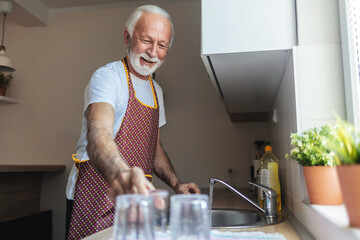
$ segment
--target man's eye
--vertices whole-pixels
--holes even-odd
[[[151,43],[151,41],[150,40],[140,39],[140,41],[147,44]]]
[[[168,48],[168,46],[164,44],[158,44],[160,48]]]

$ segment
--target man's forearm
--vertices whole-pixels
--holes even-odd
[[[87,134],[88,142],[87,151],[91,161],[98,170],[108,181],[115,178],[119,173],[120,170],[125,170],[129,168],[127,166],[121,158],[119,152],[113,139],[111,135],[106,130],[96,127],[90,127]]]
[[[157,176],[168,185],[172,188],[174,189],[177,185],[181,183],[177,176],[175,172],[175,170],[168,157],[164,150],[162,148],[160,143],[158,143],[156,154],[154,162],[154,171]]]
[[[175,172],[174,168],[169,159],[167,155],[163,149],[160,143],[160,129],[158,135],[158,140],[157,145],[156,154],[154,162],[154,171],[157,176],[163,181],[167,184],[178,194],[180,194],[201,193],[200,189],[199,188],[196,184],[192,182],[186,183],[182,183],[177,176]]]
[[[145,178],[143,170],[137,167],[129,168],[125,161],[123,159],[113,138],[114,116],[114,109],[110,104],[101,102],[89,105],[85,113],[85,116],[87,120],[87,139],[88,141],[87,150],[90,160],[98,171],[102,174],[109,185],[109,196],[113,199],[120,194],[132,193],[147,194],[148,191],[156,188]]]
[[[104,103],[95,103],[90,105],[85,113],[87,120],[87,138],[88,142],[87,151],[91,161],[97,169],[105,178],[108,182],[113,179],[118,175],[120,170],[127,170],[128,167],[121,157],[112,135],[114,113],[111,105]]]

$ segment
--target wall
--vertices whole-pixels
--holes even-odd
[[[344,119],[346,110],[345,101],[342,66],[338,6],[338,0],[319,0],[315,1],[307,0],[297,0],[296,4],[297,10],[297,22],[298,46],[293,47],[293,57],[289,62],[274,105],[280,114],[279,124],[275,125],[269,123],[270,135],[271,140],[277,143],[278,148],[274,151],[280,158],[282,181],[286,206],[313,235],[317,239],[337,239],[342,238],[338,229],[329,224],[307,204],[308,200],[306,189],[302,173],[302,168],[293,161],[284,158],[284,154],[289,152],[291,148],[289,136],[291,132],[301,132],[309,128],[316,127],[328,123],[333,123],[335,119],[334,111]]]
[[[18,100],[20,104],[10,105],[1,105],[0,124],[0,164],[66,164],[66,172],[57,174],[43,174],[43,180],[41,202],[42,209],[54,209],[54,239],[63,239],[65,216],[65,188],[68,174],[72,165],[71,155],[75,150],[80,131],[83,102],[83,91],[94,70],[108,62],[118,60],[125,55],[122,36],[123,24],[135,7],[148,1],[133,1],[128,3],[89,8],[76,8],[59,10],[50,12],[48,26],[40,27],[23,27],[12,21],[7,22],[5,43],[8,54],[16,64],[13,83],[7,95]],[[207,187],[209,177],[214,176],[226,179],[228,167],[234,170],[233,182],[237,187],[246,186],[249,179],[249,166],[253,140],[267,140],[267,127],[265,123],[233,124],[229,119],[222,102],[216,95],[200,58],[200,1],[196,0],[187,1],[151,1],[168,10],[172,16],[175,27],[175,39],[166,61],[157,74],[157,80],[162,85],[165,95],[165,105],[168,124],[161,129],[162,144],[172,160],[178,174],[183,181],[195,181],[201,187]],[[153,183],[158,187],[166,187],[156,178]]]
[[[270,138],[273,143],[273,151],[280,161],[280,181],[282,185],[282,198],[286,201],[282,203],[288,208],[290,208],[289,204],[286,200],[286,196],[295,194],[299,196],[299,185],[295,183],[299,177],[299,167],[295,161],[285,158],[285,154],[289,152],[290,146],[290,134],[297,132],[297,117],[296,113],[295,90],[294,79],[293,56],[291,56],[287,64],[273,107],[277,114],[277,122],[270,121],[268,122]]]
[[[294,47],[294,65],[297,124],[298,131],[301,132],[309,128],[318,126],[335,121],[335,113],[344,118],[346,109],[345,102],[341,52],[340,30],[338,6],[338,0],[332,0],[331,1],[321,0],[317,1],[302,0],[297,1],[298,45]],[[302,192],[300,200],[307,199],[307,195],[304,183],[301,180]]]
[[[311,127],[318,126],[335,119],[333,111],[343,117],[345,116],[345,108],[342,63],[338,0],[319,0],[315,1],[307,0],[301,0],[297,2],[298,43],[294,48],[294,56],[296,91],[298,122],[299,131],[305,130]]]

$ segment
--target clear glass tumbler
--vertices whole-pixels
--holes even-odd
[[[114,221],[113,240],[154,240],[154,232],[153,209],[153,197],[137,194],[125,194],[117,196],[116,201],[115,217]]]
[[[153,198],[154,212],[154,219],[156,228],[162,232],[165,233],[167,229],[168,219],[168,205],[169,193],[167,190],[157,189],[155,190],[149,191],[149,195]]]
[[[203,194],[181,194],[179,195],[173,195],[170,199],[170,224],[171,240],[210,240],[210,219],[208,204],[208,196]]]

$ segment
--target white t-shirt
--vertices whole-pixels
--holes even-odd
[[[94,73],[85,89],[84,96],[84,107],[83,112],[84,114],[90,104],[98,102],[103,102],[111,104],[115,111],[113,134],[114,139],[120,127],[128,105],[129,95],[128,85],[125,70],[122,61],[116,61],[108,64],[100,68]],[[131,74],[131,78],[135,92],[136,97],[141,103],[152,106],[155,106],[155,101],[152,90],[151,85],[149,80],[146,81],[138,78]],[[76,158],[80,160],[88,160],[89,158],[86,149],[88,143],[86,138],[87,132],[87,121],[83,114],[81,134],[76,149]],[[163,92],[159,84],[153,80],[153,84],[155,88],[158,99],[159,113],[159,127],[163,126],[166,122],[163,97]],[[77,175],[77,170],[74,164],[70,173],[66,189],[66,194],[68,199],[73,199]]]

